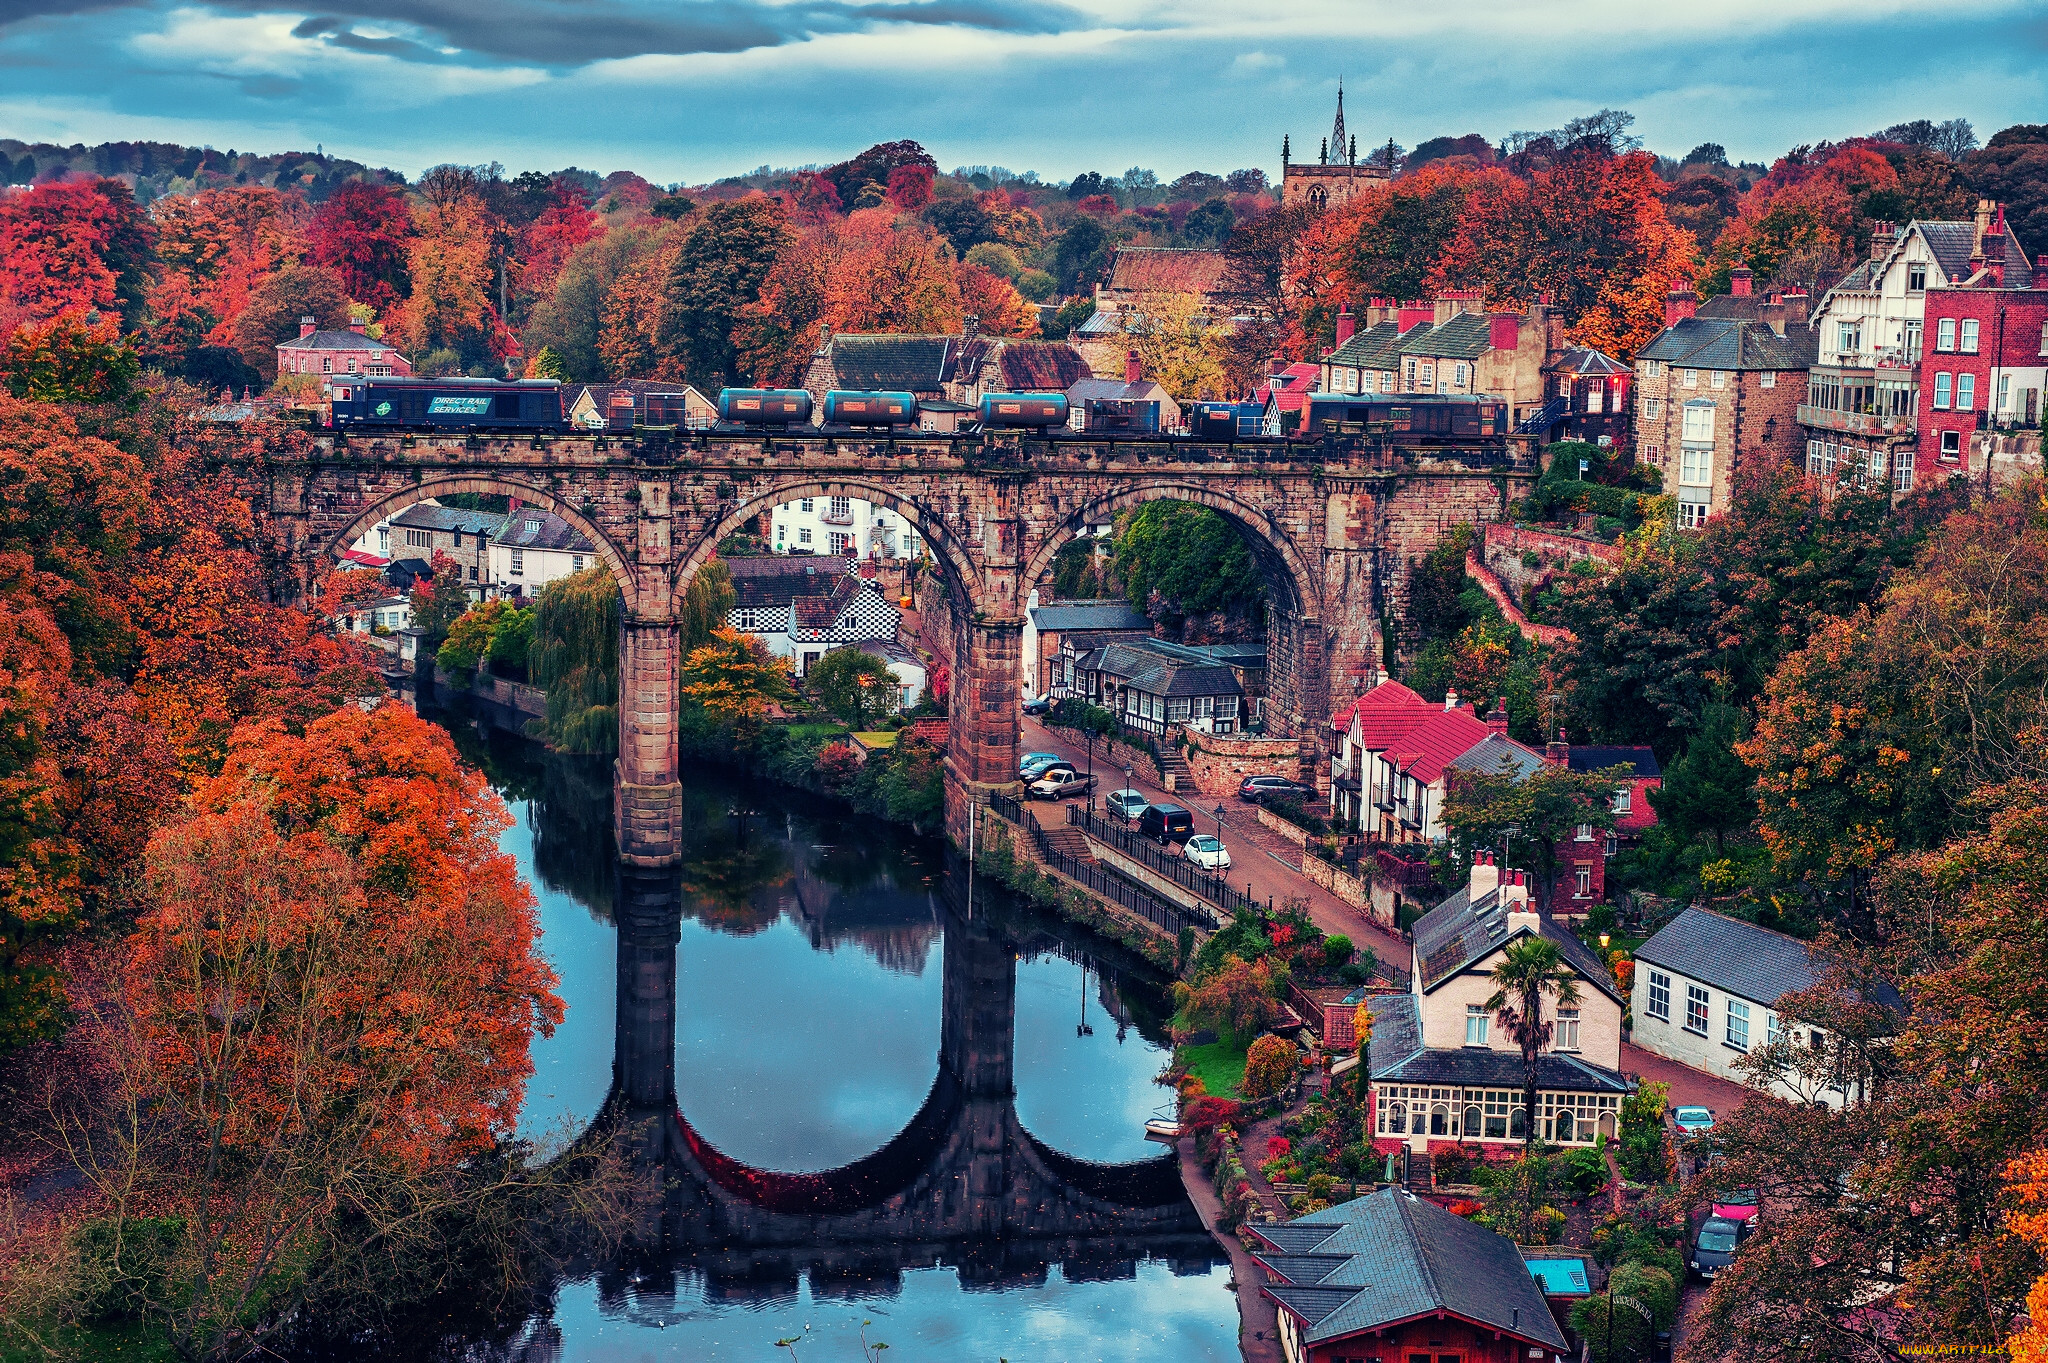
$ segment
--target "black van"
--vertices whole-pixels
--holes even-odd
[[[1184,842],[1193,832],[1193,816],[1187,809],[1172,803],[1151,804],[1144,812],[1139,823],[1139,832],[1163,845],[1173,842]]]

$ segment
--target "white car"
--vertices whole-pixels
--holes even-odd
[[[1190,861],[1205,870],[1216,871],[1229,869],[1232,863],[1227,849],[1219,839],[1212,835],[1199,834],[1189,838],[1185,845],[1185,854]]]
[[[1149,806],[1149,799],[1142,793],[1133,789],[1124,789],[1111,792],[1103,798],[1107,814],[1134,822]]]

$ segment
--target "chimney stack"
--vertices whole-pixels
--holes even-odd
[[[353,333],[359,335],[366,335],[367,323],[363,321],[358,321],[352,320],[349,324],[349,330]]]
[[[1489,348],[1496,350],[1511,352],[1518,348],[1520,327],[1523,319],[1514,313],[1492,315],[1489,319]]]
[[[1457,711],[1459,704],[1459,695],[1453,687],[1447,691],[1443,708],[1446,713]]]
[[[1125,375],[1126,385],[1135,386],[1141,382],[1143,374],[1142,360],[1138,351],[1134,349],[1129,349],[1126,356]]]
[[[1435,309],[1433,304],[1414,302],[1401,303],[1397,311],[1397,327],[1399,334],[1406,335],[1417,326],[1426,322],[1432,322],[1435,316]]]
[[[1491,851],[1478,851],[1473,854],[1469,882],[1469,900],[1475,902],[1498,887],[1501,879],[1500,870]]]
[[[1682,320],[1696,316],[1697,298],[1689,282],[1682,280],[1672,280],[1667,296],[1665,312],[1665,323],[1667,330]]]
[[[1540,919],[1533,906],[1528,871],[1518,868],[1504,870],[1502,874],[1499,901],[1508,910],[1506,924],[1510,933],[1522,928],[1535,932],[1540,931]]]
[[[1495,709],[1488,713],[1485,719],[1487,727],[1491,733],[1506,737],[1508,730],[1508,715],[1505,708],[1505,695],[1498,698]]]
[[[1993,200],[1981,197],[1976,204],[1973,244],[1971,260],[1980,263],[1984,258],[1984,238],[1990,232],[1994,214],[1997,206]]]
[[[1351,339],[1355,333],[1355,318],[1350,309],[1348,301],[1341,304],[1339,313],[1336,320],[1335,339],[1337,347],[1341,347]]]
[[[303,339],[312,335],[317,329],[316,320],[311,316],[302,316],[299,320],[299,338]]]
[[[2036,260],[2033,265],[2031,287],[2036,290],[2048,290],[2048,252]]]
[[[1753,293],[1754,272],[1746,266],[1737,266],[1730,271],[1731,294],[1736,297],[1750,297]]]
[[[1269,377],[1276,377],[1282,374],[1286,367],[1286,363],[1279,352],[1274,352],[1269,359]]]
[[[1546,745],[1545,757],[1546,761],[1557,763],[1568,762],[1570,753],[1564,728],[1560,726],[1556,739]]]
[[[1870,241],[1870,257],[1874,262],[1883,259],[1896,243],[1899,231],[1889,222],[1881,221],[1873,225]]]

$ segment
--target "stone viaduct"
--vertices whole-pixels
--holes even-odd
[[[985,911],[973,915],[960,901],[964,876],[950,876],[936,911],[943,925],[942,1025],[936,1079],[918,1114],[882,1148],[843,1168],[808,1175],[754,1169],[716,1149],[692,1129],[675,1095],[676,953],[683,907],[676,874],[670,869],[623,869],[617,898],[618,962],[616,1045],[612,1092],[587,1137],[621,1149],[643,1185],[636,1249],[700,1269],[734,1288],[791,1282],[804,1269],[873,1280],[937,1262],[958,1265],[969,1280],[1028,1276],[1054,1261],[1096,1274],[1152,1256],[1205,1267],[1220,1255],[1183,1188],[1173,1154],[1128,1164],[1098,1164],[1064,1155],[1035,1138],[1016,1117],[1013,1078],[1017,941]]]
[[[1191,501],[1220,511],[1243,535],[1268,582],[1268,730],[1318,741],[1329,711],[1331,682],[1382,656],[1387,628],[1404,606],[1408,563],[1456,523],[1495,519],[1536,472],[1528,455],[1492,448],[1414,452],[1388,448],[1369,437],[1237,443],[1006,434],[907,437],[714,432],[638,437],[358,436],[292,430],[224,468],[255,509],[282,594],[306,591],[318,571],[378,520],[426,497],[461,492],[503,493],[552,510],[584,532],[620,583],[624,601],[616,813],[621,856],[631,865],[659,865],[674,857],[680,831],[675,717],[678,699],[677,612],[690,577],[724,539],[773,506],[803,496],[851,495],[890,508],[919,529],[954,602],[953,725],[947,764],[947,827],[959,837],[972,791],[1014,781],[1024,604],[1063,544],[1111,513],[1159,498]]]

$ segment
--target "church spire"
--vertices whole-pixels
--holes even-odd
[[[1347,143],[1343,106],[1343,95],[1342,78],[1340,77],[1337,96],[1337,103],[1334,126],[1329,144],[1342,156]]]

